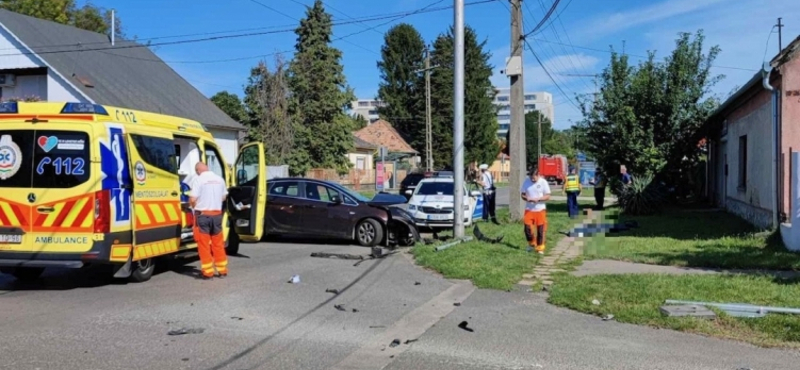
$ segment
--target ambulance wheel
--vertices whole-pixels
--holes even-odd
[[[365,219],[358,224],[355,234],[357,243],[362,246],[367,246],[371,247],[376,245],[383,240],[383,229],[380,223],[373,219]]]
[[[18,280],[28,282],[37,280],[41,276],[44,271],[44,268],[38,267],[18,267],[13,270],[12,275]]]
[[[149,280],[152,276],[155,269],[155,263],[153,259],[146,259],[134,262],[134,268],[131,275],[131,280],[135,282],[144,282]]]
[[[240,242],[239,235],[235,232],[233,228],[230,228],[228,237],[226,243],[226,255],[231,255],[233,256],[238,255]]]

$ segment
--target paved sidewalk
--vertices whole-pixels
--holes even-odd
[[[544,287],[548,287],[553,284],[551,274],[558,272],[564,272],[565,270],[557,268],[558,264],[566,263],[582,254],[583,238],[571,237],[568,236],[560,240],[552,250],[552,251],[543,257],[539,264],[535,266],[531,274],[523,274],[523,279],[517,284],[525,286],[532,286],[540,281]],[[601,213],[595,211],[587,210],[588,216],[578,223],[573,227],[578,227],[585,226],[600,217]]]

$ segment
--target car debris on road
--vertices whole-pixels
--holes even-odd
[[[204,332],[206,330],[203,328],[180,328],[182,329],[173,330],[168,332],[168,335],[172,336],[188,334],[199,334]]]

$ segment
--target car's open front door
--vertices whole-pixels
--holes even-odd
[[[241,148],[233,170],[233,187],[229,189],[228,204],[228,210],[234,230],[239,236],[241,240],[254,242],[259,240],[263,237],[267,194],[266,161],[263,143],[248,143]]]

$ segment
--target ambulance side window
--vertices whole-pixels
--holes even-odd
[[[258,146],[250,146],[241,150],[239,157],[234,168],[234,176],[236,176],[236,183],[240,186],[246,185],[247,186],[252,186],[257,185],[259,168],[258,169],[259,161],[259,155]]]
[[[162,170],[173,174],[177,174],[177,167],[175,159],[175,148],[173,140],[135,134],[131,134],[130,136],[138,153],[146,163]]]
[[[205,149],[206,163],[210,171],[225,179],[225,175],[224,166],[216,148],[205,144]]]

